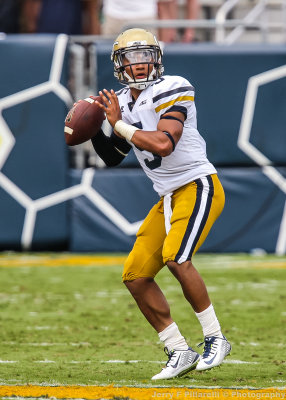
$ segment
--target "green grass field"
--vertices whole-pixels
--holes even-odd
[[[1,311],[0,350],[0,385],[36,384],[47,385],[113,385],[152,387],[151,376],[159,371],[166,360],[162,345],[158,341],[158,336],[145,321],[127,290],[121,282],[122,258],[114,256],[111,261],[106,257],[87,255],[78,256],[65,254],[23,254],[3,253],[0,257],[0,307]],[[233,347],[231,354],[219,368],[204,372],[192,372],[183,378],[160,382],[159,386],[173,387],[180,386],[192,387],[261,388],[273,387],[286,388],[286,342],[286,257],[239,255],[201,255],[195,256],[194,263],[204,278],[224,332]],[[171,306],[173,317],[191,346],[195,347],[203,339],[200,326],[193,312],[183,297],[179,285],[165,267],[157,278]]]

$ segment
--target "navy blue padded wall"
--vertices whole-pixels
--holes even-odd
[[[237,142],[247,85],[250,78],[259,74],[286,64],[286,47],[281,45],[247,45],[223,46],[212,44],[169,44],[164,47],[163,63],[165,68],[165,75],[181,75],[188,79],[195,88],[195,100],[197,109],[198,129],[207,142],[207,151],[210,159],[215,165],[242,166],[255,164],[237,147]],[[286,141],[285,129],[286,123],[285,101],[286,95],[286,77],[259,86],[251,133],[251,142],[261,151],[275,163],[286,165],[286,159],[285,155]],[[113,76],[113,65],[110,59],[111,42],[97,43],[98,90],[105,88],[117,90],[122,87]],[[134,156],[129,156],[123,166],[129,165],[131,166],[138,165]]]
[[[248,252],[256,248],[262,248],[268,252],[274,252],[277,240],[285,202],[285,195],[270,181],[262,173],[259,167],[246,168],[227,168],[219,169],[218,173],[225,190],[226,198],[226,205],[221,215],[214,225],[200,251],[205,252]],[[126,252],[131,250],[135,239],[135,234],[126,234],[119,224],[114,222],[108,213],[102,212],[99,200],[96,204],[86,196],[81,196],[71,200],[71,239],[70,250],[77,252],[91,251],[99,251]],[[131,224],[144,219],[151,208],[159,199],[153,189],[150,181],[141,169],[118,169],[95,171],[91,187],[121,215]],[[82,177],[82,171],[72,169],[70,173],[71,185],[80,184]],[[286,167],[283,171],[286,175]]]
[[[1,79],[0,92],[2,115],[1,113],[0,152],[0,161],[2,160],[0,191],[0,249],[23,248],[23,242],[24,223],[26,223],[26,241],[33,249],[48,249],[66,247],[68,241],[67,202],[56,202],[37,208],[34,220],[31,202],[56,193],[67,187],[67,173],[68,169],[67,150],[64,140],[63,129],[67,106],[61,97],[51,89],[44,86],[49,82],[55,47],[58,37],[54,35],[8,35],[5,39],[0,41],[0,71]],[[68,78],[67,49],[63,43],[61,50],[62,62],[57,62],[58,74],[58,84],[66,86]],[[9,152],[5,145],[11,139],[15,141]],[[29,208],[30,214],[25,214]]]

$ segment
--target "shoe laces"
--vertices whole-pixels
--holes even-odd
[[[204,341],[199,344],[198,343],[198,347],[202,346],[204,343],[204,348],[202,357],[204,358],[208,358],[209,356],[214,354],[217,348],[218,344],[215,337],[206,337]]]
[[[164,351],[167,356],[168,356],[168,360],[166,364],[166,368],[170,362],[175,354],[175,350],[173,350],[169,351],[167,347],[164,347]]]

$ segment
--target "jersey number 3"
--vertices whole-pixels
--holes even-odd
[[[162,157],[156,154],[152,153],[154,158],[152,159],[154,160],[148,160],[146,157],[144,160],[146,166],[151,170],[153,170],[160,167],[162,162]],[[139,129],[142,129],[143,127],[141,122],[137,122],[135,123],[131,124]],[[138,149],[138,150],[142,151],[143,150],[136,146]]]
[[[162,161],[162,157],[156,154],[154,154],[152,153],[154,157],[154,159],[152,160],[144,159],[144,161],[146,165],[149,169],[153,170],[161,166]]]

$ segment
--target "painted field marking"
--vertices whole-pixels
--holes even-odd
[[[0,364],[5,364],[16,363],[19,361],[5,360],[0,360]]]
[[[98,360],[93,361],[87,360],[77,361],[75,360],[64,362],[66,364],[91,364],[91,363],[95,364],[100,363],[104,364],[105,363],[118,364],[139,363],[165,364],[165,361],[147,360],[119,360],[113,359],[115,360],[104,360],[96,361]],[[223,363],[232,364],[261,364],[258,362],[244,361],[240,360],[228,359],[229,360],[224,360]],[[57,363],[57,361],[45,359],[46,360],[38,360],[32,362],[34,363]],[[0,364],[18,363],[21,361],[17,360],[0,360]]]
[[[232,360],[227,359],[223,361],[223,363],[232,364],[261,364],[258,362],[253,362],[238,360]]]
[[[158,361],[140,360],[109,360],[105,361],[101,361],[101,363],[125,363],[139,363],[137,362],[154,363],[165,364],[165,362],[163,361]],[[251,362],[239,360],[224,360],[223,363],[234,364],[259,364],[259,362]]]
[[[92,345],[88,342],[77,342],[79,343],[71,342],[43,342],[39,343],[33,342],[25,342],[19,343],[15,341],[2,341],[1,344],[13,346],[22,346],[41,347],[60,346],[66,346],[81,347],[83,346],[88,347]]]
[[[44,255],[40,256],[34,255],[23,255],[25,256],[17,255],[2,255],[0,258],[0,267],[58,267],[65,266],[65,267],[72,266],[114,266],[123,265],[128,255],[109,256],[99,255],[94,256],[76,255]]]
[[[0,386],[0,397],[8,398],[12,397],[23,398],[33,398],[74,399],[110,399],[123,397],[135,400],[149,400],[158,398],[183,400],[196,398],[231,399],[236,400],[244,398],[261,399],[282,399],[286,398],[286,389],[271,388],[263,389],[226,389],[220,388],[212,389],[177,387],[179,388],[157,388],[117,387],[112,385],[106,386],[38,386],[34,385],[4,386]]]
[[[76,266],[89,267],[116,266],[123,266],[128,254],[108,255],[103,254],[91,255],[65,254],[45,253],[40,255],[29,253],[12,254],[8,253],[0,255],[0,267],[72,267]],[[242,268],[265,268],[286,269],[286,257],[275,256],[258,257],[250,256],[246,254],[244,259],[234,257],[217,255],[214,257],[210,257],[203,254],[196,257],[196,265],[200,268],[209,267],[209,263],[214,268],[225,269]]]

